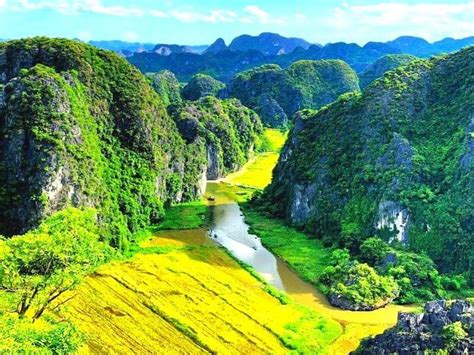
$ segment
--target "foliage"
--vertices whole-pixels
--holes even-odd
[[[0,111],[0,133],[7,138],[0,149],[1,174],[0,205],[0,229],[7,235],[15,234],[36,226],[42,218],[64,207],[70,202],[77,206],[87,205],[96,207],[103,232],[113,245],[125,249],[131,234],[159,220],[163,214],[163,205],[179,198],[192,199],[197,196],[199,177],[192,168],[200,163],[191,147],[186,145],[161,101],[142,74],[123,59],[113,53],[97,49],[79,42],[60,39],[33,38],[17,41],[11,41],[0,44],[0,52],[5,52],[8,59],[4,68],[7,81],[16,76],[20,61],[35,63],[33,67],[24,67],[19,79],[10,81],[6,86],[6,110]],[[66,185],[44,205],[41,199],[49,181],[62,177]],[[168,190],[166,183],[171,173],[180,180],[183,191]],[[32,157],[10,147],[22,146],[17,140],[36,146]],[[14,134],[12,123],[28,127],[26,136]],[[8,179],[7,170],[17,171],[18,179]],[[8,167],[15,158],[22,162],[16,166]],[[191,168],[184,172],[185,164]]]
[[[351,261],[348,251],[345,250],[335,249],[331,257],[331,265],[325,268],[318,281],[327,287],[323,290],[331,296],[337,296],[357,307],[380,307],[396,297],[399,291],[398,285],[393,278],[379,275],[376,270],[366,264],[362,264],[355,261]]]
[[[70,208],[55,214],[47,219],[35,230],[24,235],[1,241],[0,252],[0,289],[14,295],[15,310],[21,318],[28,314],[34,319],[41,317],[51,304],[67,291],[71,290],[80,282],[82,278],[108,259],[112,253],[105,244],[99,241],[98,231],[95,212],[91,209],[82,211]]]
[[[459,321],[447,325],[443,327],[442,334],[443,339],[446,350],[450,351],[455,349],[455,348],[460,341],[468,337],[468,333],[463,329],[463,324]]]
[[[435,262],[440,271],[451,274],[464,274],[472,286],[473,249],[472,214],[474,208],[472,162],[472,117],[474,97],[474,75],[471,63],[474,48],[468,48],[454,54],[426,60],[416,60],[404,66],[387,72],[383,77],[372,84],[361,94],[345,94],[334,103],[315,111],[304,111],[299,114],[274,173],[272,184],[267,188],[260,203],[277,217],[282,217],[328,243],[347,248],[356,256],[365,239],[375,236],[387,241],[395,237],[396,231],[378,229],[381,219],[394,220],[401,210],[409,216],[406,244],[409,250],[419,254],[425,254]],[[433,281],[435,287],[428,286],[432,295],[436,295],[437,281]],[[387,212],[382,210],[385,205],[394,206]],[[425,259],[416,261],[410,257],[413,263],[424,263]],[[432,273],[423,267],[428,274]]]
[[[414,61],[419,58],[408,54],[390,54],[380,58],[370,65],[359,75],[360,79],[360,85],[362,89],[368,86],[372,82],[377,79],[383,76],[385,72],[396,68]]]
[[[437,298],[446,297],[446,293],[441,282],[441,278],[432,260],[425,255],[416,255],[418,254],[402,251],[395,251],[395,263],[387,263],[385,273],[391,276],[396,280],[400,287],[400,294],[397,301],[401,303],[417,303],[432,300]]]
[[[33,323],[29,320],[19,318],[15,315],[11,314],[0,315],[0,353],[30,353],[53,354],[61,354],[74,353],[78,350],[84,339],[74,326],[66,322],[57,322],[53,320],[40,320]]]
[[[180,85],[173,73],[167,70],[166,70],[153,74],[149,74],[148,77],[151,81],[151,84],[154,89],[159,95],[164,105],[167,107],[172,104],[178,104],[182,102],[180,90],[181,90]]]
[[[379,238],[368,238],[361,244],[360,249],[360,257],[361,261],[368,263],[370,265],[375,265],[381,263],[386,256],[389,250],[388,245],[384,241]]]
[[[221,90],[225,88],[225,84],[219,81],[208,75],[202,74],[195,74],[187,84],[182,90],[182,95],[184,99],[190,100],[194,101],[206,96],[216,96]]]
[[[240,73],[228,84],[228,95],[240,99],[243,104],[256,110],[261,114],[262,120],[266,125],[275,127],[287,125],[286,119],[301,109],[319,108],[331,102],[344,92],[359,90],[357,74],[343,61],[329,60],[325,61],[301,61],[294,63],[288,68],[284,70],[277,65],[266,65]],[[278,110],[283,110],[286,117],[276,119]]]
[[[195,104],[184,104],[180,99],[176,79],[169,71],[151,77],[151,83],[159,94],[154,91],[149,82],[139,71],[117,55],[74,41],[60,39],[32,38],[1,43],[0,52],[5,54],[7,61],[2,68],[1,80],[5,82],[5,108],[0,110],[0,135],[5,138],[0,146],[0,233],[10,236],[21,233],[35,227],[47,216],[70,205],[78,207],[86,205],[97,209],[102,234],[115,247],[126,250],[133,234],[160,220],[164,214],[164,207],[179,202],[194,200],[202,193],[202,178],[207,165],[207,147],[213,147],[219,157],[220,175],[238,169],[250,156],[262,129],[258,116],[235,100],[221,101],[212,97]],[[188,131],[181,123],[199,120],[199,140],[189,139]],[[177,114],[170,117],[165,106],[180,107]],[[20,148],[25,146],[36,147],[30,151]],[[21,126],[27,130],[16,130]]]
[[[170,112],[181,134],[187,142],[199,146],[202,151],[206,152],[205,157],[209,155],[209,167],[215,167],[217,177],[208,172],[208,179],[216,179],[240,168],[250,157],[253,153],[256,142],[263,133],[263,127],[257,114],[243,105],[235,99],[220,100],[211,96],[207,96],[196,102],[186,102],[182,105],[170,106]]]

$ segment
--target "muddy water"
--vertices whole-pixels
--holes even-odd
[[[207,196],[211,196],[214,200],[209,202],[212,215],[212,226],[209,233],[210,237],[230,251],[235,257],[250,265],[272,285],[285,292],[298,302],[306,305],[331,317],[343,323],[354,323],[387,327],[395,324],[398,312],[412,310],[410,307],[391,305],[381,309],[369,312],[358,312],[341,310],[330,305],[324,296],[310,284],[304,281],[281,260],[265,248],[257,237],[248,232],[249,228],[245,222],[244,217],[232,193],[226,184],[214,182],[209,182],[207,186]]]

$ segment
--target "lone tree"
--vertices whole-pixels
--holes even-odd
[[[91,208],[83,211],[73,208],[69,208],[50,217],[35,230],[24,235],[0,240],[0,291],[12,293],[16,310],[21,318],[28,314],[32,317],[33,321],[40,317],[51,304],[67,291],[75,287],[82,278],[107,259],[111,252],[110,248],[100,241],[95,212]]]

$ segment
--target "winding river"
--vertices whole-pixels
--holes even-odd
[[[304,281],[280,259],[265,248],[261,243],[258,237],[249,233],[249,227],[245,222],[243,214],[238,204],[235,200],[227,184],[216,182],[208,182],[206,196],[211,197],[212,201],[208,201],[212,215],[212,223],[208,236],[227,249],[238,259],[250,265],[271,284],[286,293],[296,301],[326,315],[340,322],[344,327],[345,331],[341,339],[334,344],[331,353],[348,352],[355,349],[362,338],[375,334],[380,333],[385,329],[394,325],[399,311],[412,311],[413,307],[390,305],[384,308],[369,312],[363,312],[347,311],[331,306],[324,295],[319,292],[314,286]]]

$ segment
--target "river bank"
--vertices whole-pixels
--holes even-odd
[[[311,279],[297,268],[293,258],[282,259],[274,254],[285,254],[265,237],[265,229],[277,238],[282,247],[296,232],[275,219],[260,220],[261,226],[254,222],[251,233],[245,219],[255,222],[255,216],[247,210],[245,217],[239,204],[248,200],[256,190],[270,183],[272,169],[278,158],[278,147],[273,151],[258,155],[240,171],[226,178],[224,182],[208,182],[206,197],[203,201],[174,206],[168,211],[165,220],[152,231],[139,235],[124,260],[105,265],[84,281],[68,304],[58,310],[58,316],[71,320],[88,338],[83,353],[108,351],[133,353],[152,352],[182,353],[219,352],[240,353],[246,349],[254,353],[285,353],[295,350],[300,353],[344,354],[356,349],[361,339],[381,332],[395,323],[398,310],[408,310],[394,305],[372,312],[354,312],[340,310],[329,305],[325,297],[310,283]],[[298,252],[300,264],[307,264],[313,273],[323,267],[328,250],[300,245]],[[302,243],[308,239],[300,233],[299,239]],[[312,249],[316,254],[304,253]]]

